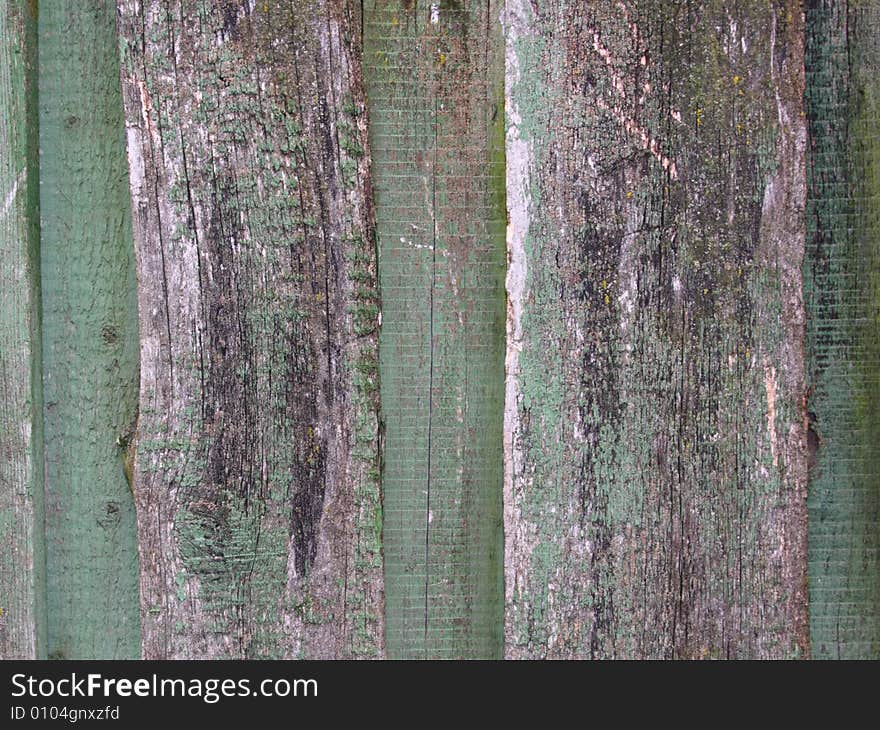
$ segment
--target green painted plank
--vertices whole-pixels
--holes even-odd
[[[806,584],[806,446],[801,265],[804,243],[803,21],[799,3],[775,0],[763,2],[553,2],[510,0],[507,5],[509,259],[508,374],[505,439],[506,655],[512,658],[804,656],[808,651]]]
[[[387,646],[389,658],[499,658],[502,650],[502,544],[501,511],[504,324],[504,245],[505,211],[503,124],[503,47],[499,2],[369,2],[364,4],[364,69],[369,102],[382,300],[380,367],[386,451],[383,476]]]
[[[17,0],[0,0],[0,544],[0,659],[32,659],[46,656],[45,555],[43,520],[42,404],[40,361],[39,206],[36,124],[36,29],[35,4]]]
[[[810,522],[809,561],[812,649],[814,658],[880,659],[880,371],[880,186],[877,169],[880,164],[880,55],[876,40],[880,25],[880,4],[874,0],[841,2],[814,0],[808,6],[806,55],[808,116],[810,136],[807,256],[804,271],[808,324],[808,364],[813,461],[810,476]]]
[[[365,110],[360,78],[360,20],[350,0],[230,2],[226,0],[120,0],[120,38],[139,290],[141,382],[134,479],[138,510],[144,655],[149,658],[355,658],[383,656],[381,522],[377,362],[378,303]]]
[[[137,309],[116,34],[115,4],[106,0],[45,0],[39,4],[39,112],[44,404],[45,420],[48,656],[67,659],[136,658],[140,648],[135,505],[124,471],[125,442],[137,415]]]

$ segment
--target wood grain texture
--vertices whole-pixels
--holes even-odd
[[[505,437],[506,649],[507,657],[804,657],[809,651],[806,584],[806,416],[804,406],[804,314],[801,290],[806,186],[802,10],[796,2],[511,2],[507,3],[507,62],[509,234],[508,382]]]
[[[877,169],[880,164],[880,53],[876,44],[880,23],[880,4],[876,0],[840,2],[813,1],[807,4],[807,104],[810,139],[807,255],[804,271],[808,324],[808,368],[811,459],[809,552],[812,655],[817,658],[863,659],[880,657],[880,398],[880,186]]]
[[[771,658],[877,658],[880,654],[880,250],[878,239],[880,104],[877,0],[626,0],[365,0],[43,0],[0,1],[0,658]]]
[[[385,509],[384,534],[388,656],[396,658],[498,658],[502,651],[502,539],[501,508],[504,323],[504,240],[503,43],[499,19],[502,2],[443,2],[366,0],[364,61],[370,112],[382,296],[380,363],[386,442],[383,488]]]
[[[114,7],[108,0],[46,0],[39,5],[39,107],[43,365],[45,418],[48,656],[67,659],[134,658],[139,655],[139,607],[137,583],[137,552],[134,505],[123,467],[123,442],[134,421],[137,403],[137,309]]]
[[[270,1],[210,0],[120,0],[119,23],[138,278],[141,348],[140,408],[133,473],[138,512],[144,657],[153,658],[377,658],[384,654],[377,356],[378,299],[366,121],[359,59],[360,19],[349,0]]]
[[[42,404],[40,363],[39,203],[36,126],[36,23],[31,4],[20,0],[0,0],[0,545],[0,659],[34,659],[46,656],[45,555],[43,524]]]

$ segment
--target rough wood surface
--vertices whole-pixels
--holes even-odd
[[[502,653],[502,534],[501,509],[504,324],[504,229],[503,44],[500,22],[501,2],[366,0],[364,61],[369,103],[382,295],[381,378],[386,440],[383,492],[388,656],[398,658],[495,658]]]
[[[0,658],[409,658],[764,657],[875,658],[880,655],[880,246],[879,0],[486,0],[42,0],[0,1]]]
[[[508,189],[510,202],[507,420],[505,429],[506,653],[508,657],[801,657],[809,652],[806,583],[806,442],[801,265],[804,253],[805,123],[803,112],[803,16],[797,2],[552,2],[512,0],[507,4]]]
[[[0,0],[0,545],[0,659],[31,659],[44,657],[46,640],[45,561],[43,514],[42,410],[40,369],[40,315],[38,185],[36,134],[36,19],[32,4],[19,0]]]
[[[880,27],[880,2],[815,0],[807,5],[807,103],[810,138],[807,258],[805,264],[805,294],[808,316],[808,358],[811,460],[809,546],[811,635],[814,658],[880,658],[880,285],[880,177],[880,52],[876,40]]]
[[[45,422],[48,656],[67,659],[136,658],[139,652],[139,616],[137,592],[137,552],[134,505],[123,471],[123,450],[118,444],[134,421],[137,396],[137,312],[119,73],[113,3],[106,0],[43,0],[39,5],[39,108],[43,363]]]
[[[378,303],[365,110],[359,65],[360,17],[348,0],[292,2],[278,0],[120,0],[119,22],[137,264],[141,346],[140,408],[133,475],[138,512],[144,655],[149,658],[341,658],[382,656],[384,650],[379,469],[377,346]]]

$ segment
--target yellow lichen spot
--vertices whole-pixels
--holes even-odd
[[[269,4],[268,3],[264,3],[263,6],[263,11],[267,13],[268,13],[269,8]]]
[[[736,130],[739,135],[742,131],[742,126],[741,124],[737,124],[736,126]]]
[[[741,79],[738,75],[734,75],[733,80],[733,85],[736,86],[738,85]]]
[[[601,283],[601,286],[603,290],[606,290],[608,288],[608,284],[607,280],[603,280]]]
[[[703,288],[702,292],[704,296],[708,294],[708,288]]]
[[[394,15],[391,22],[392,26],[398,26],[399,22],[398,18],[395,16]]]
[[[703,111],[700,107],[696,111],[696,122],[697,126],[701,126],[702,123]]]
[[[319,292],[317,294],[316,292],[315,298],[317,302],[321,302],[323,299],[323,293]]]
[[[627,199],[631,199],[633,196],[633,192],[631,191],[627,191],[626,195]]]
[[[445,64],[447,58],[445,53],[440,52],[438,56],[439,65],[441,65],[441,66]]]
[[[607,293],[604,297],[604,303],[607,305],[611,304],[610,303],[610,298],[608,294]]]

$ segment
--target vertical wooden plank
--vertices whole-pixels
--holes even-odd
[[[386,447],[383,487],[385,511],[384,533],[388,655],[397,658],[488,658],[501,656],[502,576],[501,496],[504,323],[504,243],[503,46],[499,2],[425,1],[365,2],[365,75],[369,99],[382,297],[380,364]]]
[[[43,527],[42,398],[40,364],[39,208],[36,126],[36,3],[19,0],[0,0],[0,544],[0,659],[31,659],[44,657],[46,637],[45,574],[45,549]]]
[[[366,120],[359,61],[360,19],[349,0],[194,0],[119,0],[120,38],[139,290],[141,382],[134,479],[138,513],[144,656],[151,658],[350,658],[383,656],[382,576],[377,351],[378,303]]]
[[[508,657],[804,657],[808,649],[806,582],[806,429],[804,403],[804,316],[801,289],[805,203],[802,10],[797,2],[529,2],[510,0],[507,5],[508,186],[510,199],[505,511],[506,547],[506,652]]]
[[[41,159],[42,275],[48,589],[48,656],[67,659],[134,658],[139,655],[139,611],[134,503],[124,470],[125,448],[137,414],[137,310],[115,22],[115,4],[107,0],[45,0],[39,4],[39,128]]]
[[[812,1],[807,10],[807,102],[810,137],[807,257],[805,261],[805,293],[808,315],[808,358],[811,453],[809,554],[811,627],[813,656],[819,658],[863,659],[880,657],[880,429],[880,182],[878,178],[880,130],[880,54],[876,41],[880,25],[880,3]]]

